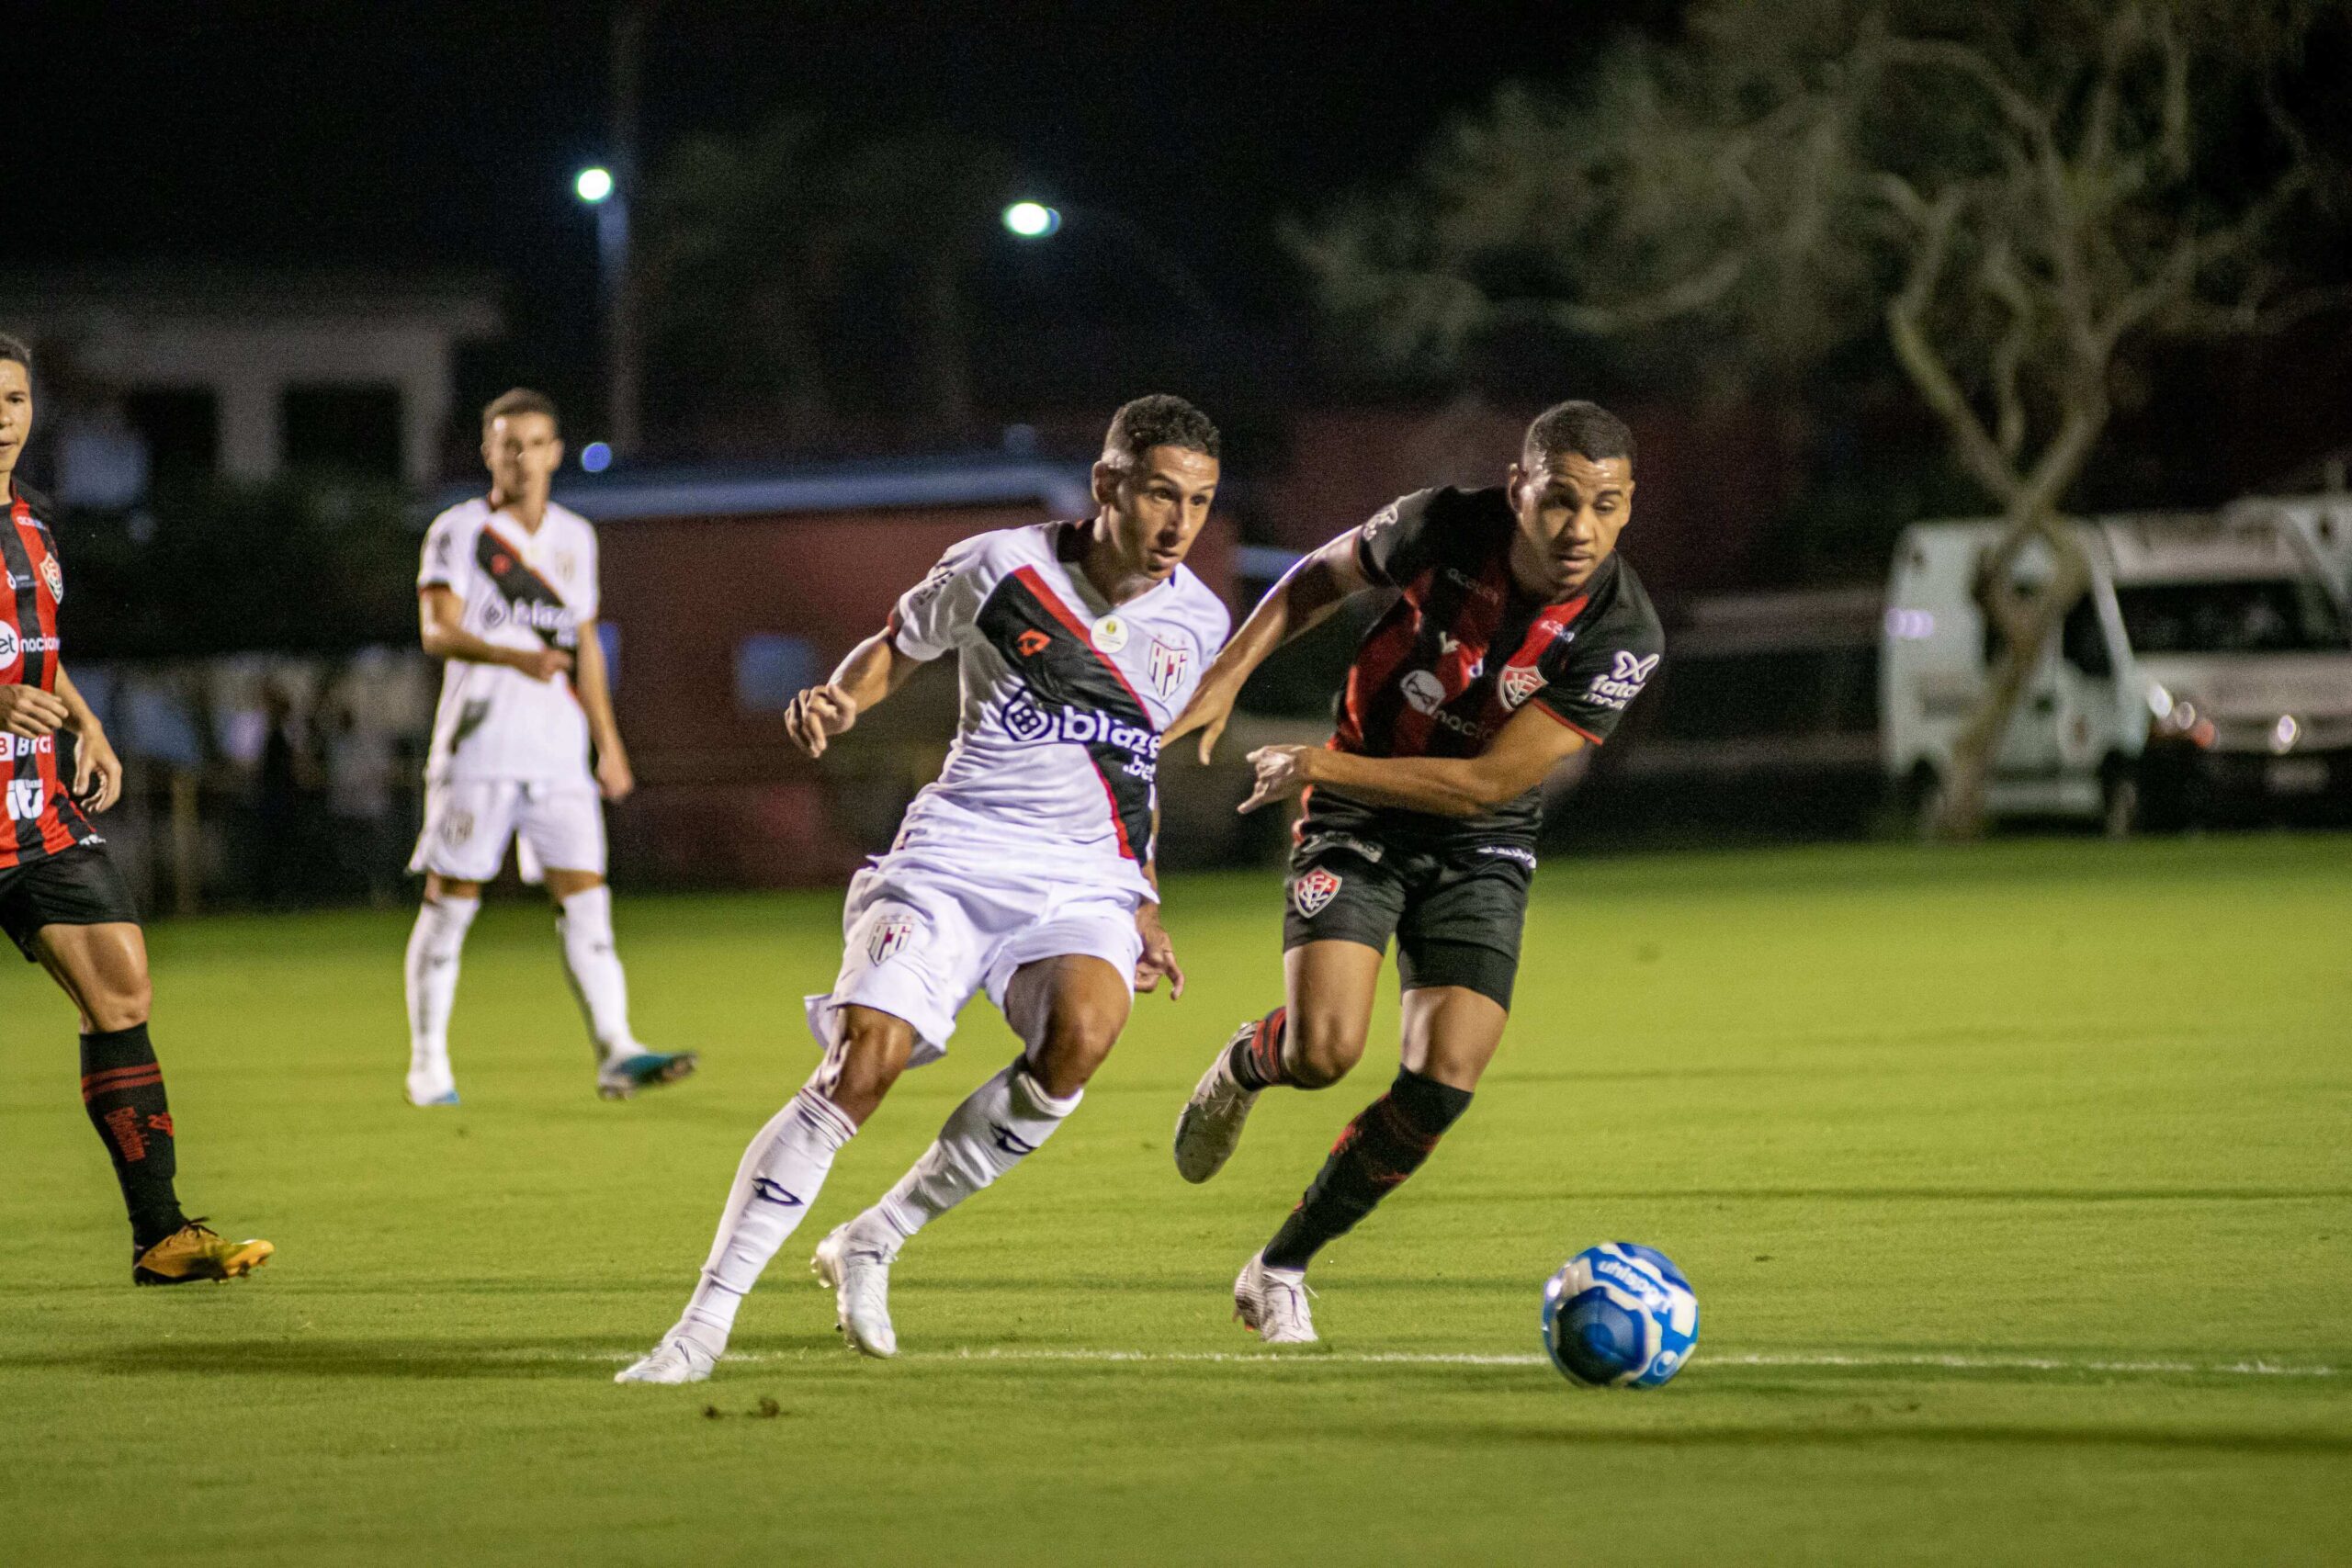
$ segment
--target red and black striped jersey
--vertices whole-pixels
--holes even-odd
[[[1374,757],[1476,756],[1521,707],[1530,705],[1598,745],[1609,738],[1627,705],[1654,673],[1664,648],[1660,621],[1631,566],[1613,553],[1577,594],[1557,604],[1537,600],[1518,588],[1508,564],[1517,524],[1503,488],[1464,491],[1450,487],[1415,492],[1381,510],[1360,532],[1358,563],[1374,582],[1397,590],[1398,598],[1364,636],[1349,671],[1332,745],[1339,750]],[[1459,826],[1471,833],[1532,832],[1538,820],[1536,795],[1532,792],[1493,815]]]
[[[59,612],[63,595],[62,570],[41,502],[11,487],[8,525],[0,534],[0,684],[28,685],[54,692],[60,663]],[[86,817],[71,796],[63,734],[29,739],[0,731],[0,786],[6,786],[5,815],[0,815],[0,870],[23,865],[97,838]]]

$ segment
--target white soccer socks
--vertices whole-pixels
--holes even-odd
[[[752,1139],[742,1157],[701,1279],[673,1336],[687,1337],[715,1359],[724,1349],[744,1295],[814,1202],[837,1153],[858,1131],[848,1116],[810,1086],[805,1086]]]
[[[1035,1152],[1080,1105],[1083,1089],[1064,1099],[1053,1099],[1026,1071],[1024,1061],[1018,1059],[978,1088],[949,1116],[937,1140],[877,1203],[849,1224],[846,1240],[850,1247],[895,1258],[900,1244],[930,1222],[1010,1171],[1024,1156]]]
[[[567,970],[603,1063],[643,1053],[629,1027],[626,976],[616,954],[612,921],[610,887],[603,884],[563,898],[557,922]]]
[[[447,1029],[458,979],[462,947],[467,932],[480,908],[479,897],[443,897],[424,900],[407,948],[405,963],[405,988],[412,1043],[412,1057],[407,1078],[407,1096],[417,1105],[447,1101],[456,1092],[447,1047]]]

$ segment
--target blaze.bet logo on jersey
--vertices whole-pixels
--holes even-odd
[[[1058,742],[1112,745],[1147,761],[1158,759],[1161,738],[1148,728],[1127,724],[1101,710],[1076,707],[1046,708],[1024,693],[1006,703],[998,713],[1001,725],[1012,739],[1025,745]]]

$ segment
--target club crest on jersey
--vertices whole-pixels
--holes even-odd
[[[876,922],[868,937],[867,951],[870,962],[876,964],[885,963],[910,945],[915,932],[917,921],[911,915],[893,913],[884,916]]]
[[[1505,709],[1514,711],[1543,688],[1545,681],[1539,669],[1532,665],[1507,664],[1501,671],[1497,684]]]
[[[1175,646],[1155,636],[1149,648],[1148,669],[1148,680],[1154,691],[1161,699],[1170,701],[1182,687],[1190,671],[1193,655],[1190,649]]]
[[[1317,867],[1298,876],[1293,883],[1291,893],[1293,904],[1302,918],[1312,919],[1330,904],[1343,886],[1343,878],[1327,869]]]
[[[51,556],[44,558],[40,567],[42,580],[49,589],[52,600],[60,604],[62,600],[62,570],[56,557]]]
[[[1659,655],[1655,654],[1643,658],[1624,649],[1613,652],[1612,669],[1606,674],[1594,677],[1587,693],[1590,699],[1612,709],[1621,709],[1640,692],[1659,661]]]

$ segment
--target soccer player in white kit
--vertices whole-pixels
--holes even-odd
[[[1230,625],[1226,605],[1182,564],[1208,513],[1220,473],[1216,430],[1183,400],[1160,394],[1126,403],[1114,417],[1092,475],[1095,517],[984,533],[956,544],[899,602],[887,627],[852,650],[826,685],[801,692],[786,716],[795,740],[813,757],[927,661],[955,652],[962,680],[959,727],[942,775],[910,805],[892,849],[857,874],[845,902],[843,962],[831,991],[808,999],[808,1018],[825,1055],[807,1083],[753,1139],[741,1160],[702,1276],[679,1322],[616,1382],[678,1384],[705,1379],[726,1347],[741,1300],[817,1198],[830,1166],[907,1066],[940,1058],[964,1003],[984,987],[1025,1046],[956,1109],[925,1155],[875,1204],[823,1238],[811,1267],[836,1295],[837,1322],[853,1348],[883,1358],[897,1348],[887,1301],[888,1269],[911,1235],[1035,1153],[1070,1113],[1125,1024],[1135,990],[1183,980],[1159,915],[1153,854],[1159,735],[1181,710]]]
[[[426,874],[425,896],[406,953],[406,991],[412,1050],[406,1096],[417,1107],[458,1103],[447,1038],[465,935],[479,908],[481,884],[497,876],[510,841],[520,835],[519,861],[526,881],[543,881],[556,903],[562,954],[596,1050],[598,1093],[617,1100],[693,1072],[695,1055],[653,1053],[636,1040],[629,1024],[625,974],[615,952],[601,795],[617,802],[633,790],[633,778],[615,720],[595,623],[599,607],[596,534],[584,519],[548,499],[563,451],[552,401],[517,388],[484,409],[482,454],[492,481],[489,494],[445,511],[428,530],[419,579],[421,640],[425,652],[447,660],[428,759],[425,821],[409,869]]]

